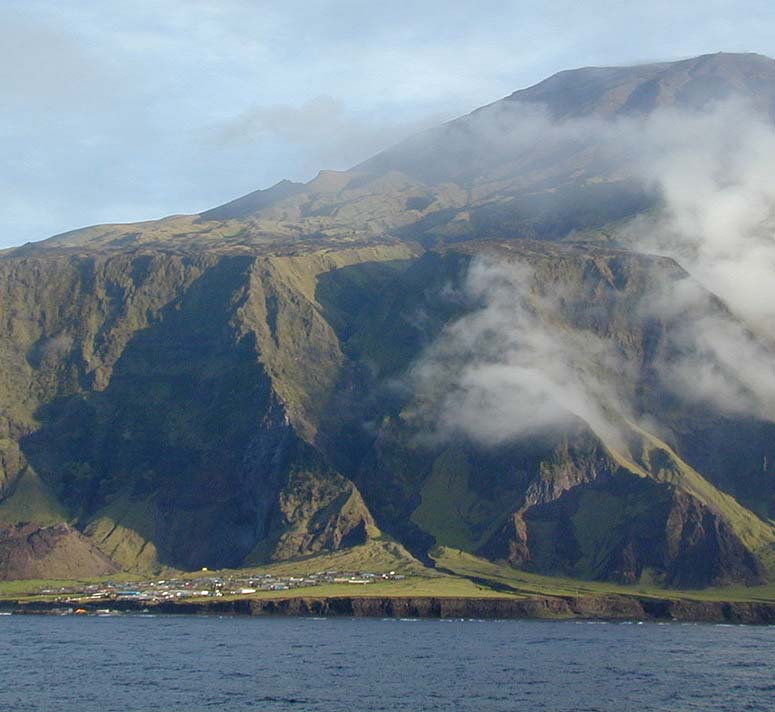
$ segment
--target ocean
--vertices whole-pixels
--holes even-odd
[[[406,620],[151,616],[14,616],[0,616],[0,711],[5,712],[96,712],[224,710],[354,712],[389,710],[607,712],[775,710],[775,627],[682,624],[510,621]]]

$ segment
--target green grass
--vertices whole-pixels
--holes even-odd
[[[392,570],[403,572],[406,579],[380,581],[370,584],[326,584],[279,591],[261,591],[248,595],[229,595],[217,600],[258,599],[319,598],[347,596],[370,597],[433,597],[520,598],[542,596],[604,596],[621,595],[665,599],[684,599],[704,601],[754,602],[775,603],[775,584],[751,587],[735,586],[698,590],[665,589],[645,582],[631,586],[534,574],[491,562],[461,551],[440,546],[432,553],[438,569],[427,568],[410,557],[397,556],[383,540],[344,551],[256,568],[206,572],[208,576],[246,575],[268,573],[278,576],[297,576],[329,570],[382,572]],[[36,593],[42,589],[94,583],[107,580],[130,583],[144,580],[137,575],[118,574],[102,579],[87,579],[78,581],[38,580],[0,582],[0,599],[25,600],[50,600],[56,596]],[[179,575],[184,578],[202,577],[202,572],[181,573],[168,571],[159,576]]]
[[[421,529],[430,534],[439,542],[454,548],[470,551],[476,550],[492,537],[513,510],[513,502],[508,499],[492,501],[471,490],[469,486],[469,475],[470,465],[464,454],[458,449],[453,447],[446,450],[437,457],[432,467],[431,473],[420,490],[421,502],[410,517]]]
[[[410,517],[420,528],[434,536],[437,541],[443,541],[456,548],[471,549],[476,547],[476,536],[468,514],[476,502],[476,496],[468,490],[468,464],[463,454],[453,448],[442,453],[433,464],[431,473],[420,490],[421,502]]]
[[[51,491],[29,466],[15,484],[12,495],[0,502],[0,524],[13,524],[19,522],[32,522],[44,526],[67,521],[69,516],[66,510],[57,500]]]
[[[297,576],[327,571],[384,573],[390,571],[405,575],[438,576],[434,570],[426,567],[418,561],[401,545],[385,536],[381,536],[361,545],[334,552],[327,552],[266,565],[214,571],[209,571],[207,575],[230,577],[264,574],[270,574],[276,576]],[[183,573],[182,578],[196,578],[202,576],[202,571]]]
[[[135,501],[123,495],[115,497],[92,517],[86,528],[86,534],[98,547],[127,570],[150,574],[159,568],[156,556],[156,550],[151,541],[155,527],[153,520],[153,504],[149,501]]]
[[[64,587],[84,586],[102,583],[109,581],[116,583],[130,583],[145,580],[136,574],[120,572],[107,577],[78,579],[79,580],[36,579],[5,581],[0,581],[0,600],[6,599],[21,600],[50,600],[56,598],[61,594],[42,594],[38,592],[47,589],[56,589]]]
[[[453,597],[484,598],[523,597],[518,594],[503,593],[460,577],[444,575],[429,576],[414,576],[398,581],[381,581],[370,584],[329,584],[305,587],[283,591],[259,591],[254,594],[225,596],[217,600],[260,599],[316,598],[353,596],[362,597]],[[208,598],[190,600],[214,600]]]
[[[742,586],[722,587],[698,590],[665,589],[645,582],[629,585],[540,575],[519,570],[509,566],[491,562],[464,552],[444,547],[439,547],[432,553],[438,567],[460,577],[473,578],[480,582],[488,582],[505,591],[524,596],[593,596],[624,595],[668,599],[683,599],[717,601],[730,601],[775,602],[775,584],[748,587]]]

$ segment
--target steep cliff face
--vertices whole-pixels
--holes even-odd
[[[627,152],[603,153],[602,131],[665,107],[698,112],[733,93],[752,100],[758,120],[772,119],[775,61],[755,56],[719,55],[670,64],[567,72],[402,144],[347,172],[324,171],[306,185],[285,182],[199,215],[79,230],[0,254],[0,525],[12,527],[0,548],[18,551],[19,536],[39,538],[91,570],[224,567],[333,551],[387,534],[423,559],[438,544],[543,573],[688,587],[763,580],[775,570],[775,422],[771,405],[744,372],[752,363],[715,351],[705,326],[721,327],[723,338],[769,363],[773,347],[670,259],[608,246],[609,226],[655,205],[655,192],[627,176]],[[729,402],[707,397],[709,379],[724,381]],[[34,569],[8,564],[7,576]]]
[[[650,281],[686,278],[672,261],[608,251],[551,246],[522,241],[419,254],[406,247],[314,252],[298,256],[194,255],[47,256],[1,260],[4,327],[11,337],[3,341],[4,493],[0,516],[4,522],[70,522],[120,567],[141,571],[163,564],[187,568],[226,566],[299,556],[363,542],[385,530],[422,557],[433,544],[443,544],[542,572],[633,582],[643,579],[682,586],[761,580],[774,536],[769,525],[731,497],[752,487],[714,461],[712,484],[676,454],[703,436],[704,421],[664,390],[651,371],[673,325],[640,318],[638,300]],[[561,430],[490,446],[465,436],[453,442],[434,433],[434,389],[411,379],[419,359],[477,305],[464,294],[472,263],[481,259],[530,267],[530,291],[541,305],[562,286],[562,300],[537,317],[570,334],[593,334],[616,348],[630,377],[616,388],[634,407],[653,416],[663,402],[672,404],[661,425],[673,434],[673,450],[636,429],[620,443],[577,416]],[[604,381],[622,376],[601,362],[596,377]],[[760,512],[772,507],[770,489],[757,493]],[[712,462],[706,451],[694,465]]]
[[[610,251],[555,247],[522,241],[427,253],[380,290],[379,302],[356,325],[338,329],[351,363],[368,365],[347,382],[355,406],[348,413],[327,419],[325,443],[347,443],[346,454],[332,449],[330,457],[354,477],[381,526],[421,554],[435,542],[541,572],[631,582],[647,580],[677,587],[760,581],[771,564],[775,530],[731,496],[743,486],[728,468],[724,478],[705,477],[679,454],[701,432],[706,418],[732,422],[729,417],[675,396],[658,376],[658,363],[682,323],[673,316],[658,319],[643,310],[642,297],[652,283],[687,280],[686,273],[670,260]],[[436,407],[456,384],[435,372],[431,385],[408,376],[431,344],[438,344],[480,305],[466,301],[464,283],[473,259],[531,267],[527,278],[540,323],[569,335],[563,346],[586,348],[580,338],[592,338],[598,363],[584,364],[590,383],[616,386],[602,394],[603,423],[572,416],[559,428],[515,436],[494,446],[460,432],[452,438],[438,434],[438,421],[450,415]],[[352,296],[331,282],[352,277],[333,273],[325,276],[325,296],[347,302]],[[670,446],[629,420],[649,421],[651,429],[669,434]],[[759,507],[771,507],[773,491],[771,484],[758,492]],[[762,442],[754,438],[727,445],[745,450]],[[613,363],[601,350],[600,343],[615,350]],[[598,397],[594,387],[585,393],[591,401]],[[448,360],[433,367],[454,369]],[[480,418],[500,412],[482,409]],[[573,392],[563,397],[572,409]]]
[[[148,568],[161,563],[185,567],[238,565],[259,547],[266,557],[297,555],[363,540],[379,533],[355,486],[310,453],[318,415],[334,387],[342,361],[338,342],[312,295],[316,273],[364,256],[344,251],[334,257],[319,255],[304,260],[203,255],[188,257],[159,254],[26,259],[3,262],[1,312],[7,337],[3,341],[3,494],[0,514],[4,521],[71,521],[123,567]],[[365,257],[384,257],[379,251],[367,250]],[[404,247],[387,258],[409,254]]]

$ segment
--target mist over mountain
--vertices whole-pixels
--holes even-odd
[[[346,172],[324,171],[307,184],[284,181],[204,212],[143,223],[85,228],[0,253],[0,517],[5,578],[23,577],[42,566],[23,538],[57,541],[55,565],[82,576],[116,568],[145,572],[168,566],[190,569],[283,560],[368,543],[398,545],[427,564],[435,547],[447,547],[540,573],[681,587],[763,582],[775,576],[775,286],[775,178],[775,61],[759,55],[714,54],[673,63],[567,71],[394,146]],[[73,566],[61,561],[71,547]]]

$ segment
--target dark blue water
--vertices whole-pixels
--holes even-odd
[[[242,710],[276,711],[467,710],[478,712],[521,710],[640,712],[698,710],[775,710],[775,628],[666,624],[613,624],[566,622],[391,621],[338,619],[138,617],[58,617],[0,616],[0,710],[62,712]]]

